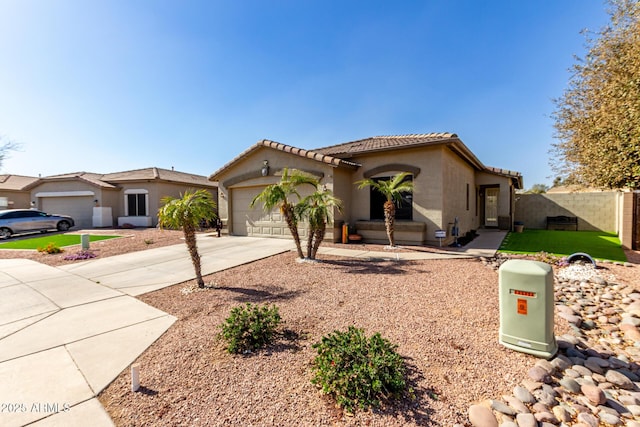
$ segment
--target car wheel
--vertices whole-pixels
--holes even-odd
[[[6,239],[7,238],[11,237],[12,233],[10,229],[6,228],[0,228],[0,238]]]
[[[65,221],[62,221],[58,223],[57,228],[58,231],[65,231],[69,230],[70,226],[69,222]]]

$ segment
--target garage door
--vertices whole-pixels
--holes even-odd
[[[47,213],[69,215],[74,219],[75,223],[74,229],[87,228],[91,228],[94,202],[94,197],[90,196],[75,196],[71,197],[42,197],[40,204],[41,210]]]
[[[247,188],[235,188],[231,189],[232,223],[232,234],[242,236],[269,237],[277,237],[288,238],[290,235],[286,222],[277,208],[269,212],[265,212],[262,203],[257,203],[252,209],[250,205],[255,196],[261,192],[264,187],[249,187]],[[305,224],[299,224],[299,232],[301,236],[306,236]]]

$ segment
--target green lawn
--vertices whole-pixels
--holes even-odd
[[[44,247],[50,243],[54,243],[56,246],[61,247],[76,245],[81,245],[81,237],[77,234],[56,234],[40,237],[23,239],[0,243],[0,249],[36,250],[39,247]],[[90,235],[88,239],[92,242],[114,238],[120,237],[121,236],[105,235]]]
[[[578,252],[588,253],[592,258],[624,262],[626,258],[619,239],[615,233],[588,231],[570,231],[525,229],[523,233],[509,232],[498,251],[503,253],[532,254],[543,251],[559,256],[566,256]]]

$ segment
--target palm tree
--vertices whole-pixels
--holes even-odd
[[[299,200],[301,197],[296,188],[300,185],[307,184],[317,188],[318,184],[318,180],[300,171],[295,170],[290,174],[286,167],[279,183],[269,185],[259,194],[253,199],[250,205],[252,207],[259,201],[263,203],[265,212],[268,212],[277,206],[282,214],[293,237],[299,258],[304,258],[301,246],[300,239],[297,227],[298,218],[294,209],[294,205],[289,199],[295,195]]]
[[[395,210],[395,205],[400,205],[402,201],[402,193],[413,192],[414,186],[412,181],[405,181],[405,178],[411,174],[407,172],[402,172],[387,180],[375,180],[370,178],[357,181],[356,183],[359,189],[370,187],[384,195],[386,199],[383,207],[385,220],[385,226],[390,246],[395,247],[394,234]]]
[[[332,192],[326,189],[321,189],[306,197],[296,205],[295,210],[298,217],[308,219],[309,228],[307,239],[307,255],[309,259],[315,259],[318,249],[324,238],[326,230],[326,225],[331,216],[331,213],[334,207],[341,211],[341,201],[332,194]]]
[[[186,243],[196,274],[197,283],[200,288],[204,288],[204,283],[201,272],[201,263],[196,241],[196,231],[202,220],[213,220],[217,217],[215,213],[216,205],[211,194],[206,190],[203,189],[195,191],[186,191],[180,198],[176,198],[169,196],[162,198],[163,206],[159,209],[158,214],[159,224],[161,228],[182,229],[184,233]]]

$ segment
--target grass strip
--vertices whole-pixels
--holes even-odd
[[[32,238],[28,238],[0,243],[0,249],[31,250],[36,250],[40,247],[44,247],[50,243],[52,243],[59,247],[63,247],[77,245],[81,245],[81,235],[77,234],[58,234]],[[122,236],[106,235],[89,235],[89,241],[92,242],[120,237]]]
[[[615,233],[596,231],[571,231],[526,229],[521,233],[509,232],[498,251],[502,253],[525,254],[534,254],[542,251],[559,256],[567,256],[579,252],[584,252],[597,259],[625,262],[627,260],[619,239]]]

